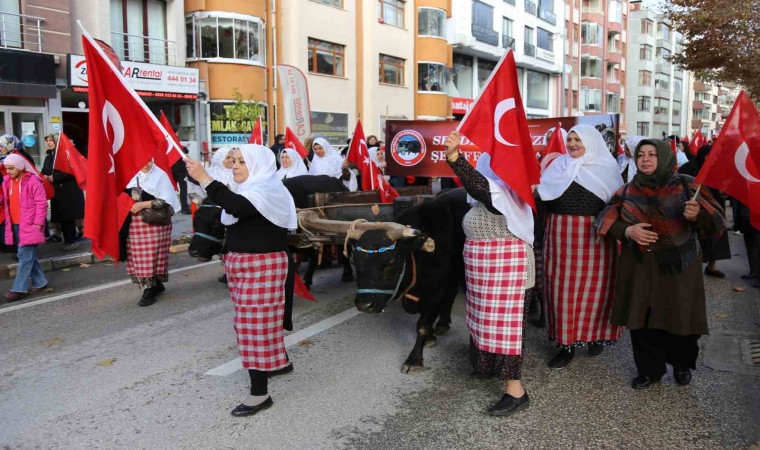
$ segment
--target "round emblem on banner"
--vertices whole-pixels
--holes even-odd
[[[22,142],[25,147],[34,147],[36,143],[36,138],[32,135],[27,135],[22,138]]]
[[[403,166],[413,166],[419,163],[423,160],[427,150],[423,136],[419,133],[413,130],[404,130],[396,134],[391,144],[390,150],[392,158],[399,164]]]

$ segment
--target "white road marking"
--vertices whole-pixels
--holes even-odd
[[[351,308],[319,322],[304,329],[291,334],[285,337],[285,347],[290,348],[303,340],[322,332],[354,317],[362,313],[356,308]],[[243,368],[241,359],[237,358],[233,360],[207,371],[204,375],[221,376],[228,376]]]
[[[116,287],[131,284],[131,279],[117,281],[96,286],[49,297],[35,301],[12,306],[0,309],[0,315],[10,312],[30,307],[70,298]],[[219,264],[218,260],[207,262],[170,270],[168,274],[171,274],[199,268],[214,264]]]

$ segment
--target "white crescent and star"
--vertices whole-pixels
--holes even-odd
[[[516,107],[515,100],[514,98],[508,98],[499,102],[496,107],[494,113],[494,136],[497,141],[505,145],[510,146],[518,146],[510,142],[505,139],[502,135],[500,129],[500,123],[502,118],[506,113],[510,111]]]
[[[753,182],[760,183],[760,179],[757,178],[750,173],[747,167],[747,161],[749,154],[749,148],[746,142],[743,142],[738,148],[735,153],[734,157],[734,161],[736,168],[742,177],[743,177],[748,181]]]
[[[111,160],[111,168],[108,173],[115,173],[115,165],[113,156],[119,152],[124,142],[125,134],[124,123],[118,111],[109,101],[105,101],[102,112],[102,119],[104,131],[107,139],[111,142],[112,148],[112,153],[108,155]],[[109,136],[108,130],[108,126],[109,122],[113,131],[113,136]]]

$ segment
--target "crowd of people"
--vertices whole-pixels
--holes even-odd
[[[504,417],[528,407],[530,400],[521,380],[527,303],[535,296],[543,297],[549,339],[558,351],[546,362],[551,370],[565,369],[583,348],[590,358],[597,357],[629,331],[636,370],[630,386],[641,390],[662,379],[670,365],[677,384],[689,385],[698,355],[698,339],[708,332],[703,275],[724,278],[715,261],[730,259],[723,194],[693,182],[711,148],[706,144],[693,159],[687,150],[674,153],[668,141],[640,136],[628,137],[616,161],[599,131],[590,125],[576,125],[567,132],[565,152],[544,169],[535,190],[536,213],[491,169],[489,154],[483,153],[474,168],[459,152],[462,137],[455,131],[445,140],[447,163],[466,190],[471,207],[462,224],[465,233],[466,321],[470,336],[470,355],[476,377],[497,377],[504,381],[504,394],[487,412]],[[188,158],[183,162],[190,204],[204,202],[221,208],[224,228],[224,278],[234,305],[234,327],[242,360],[251,378],[250,394],[231,413],[236,416],[254,415],[274,404],[268,393],[268,378],[294,370],[284,346],[284,330],[292,328],[286,287],[294,277],[292,259],[287,250],[287,234],[298,227],[294,202],[281,180],[306,175],[325,175],[336,178],[350,190],[358,190],[357,173],[330,141],[318,137],[309,144],[309,159],[284,146],[280,134],[272,148],[251,144],[216,150],[208,166]],[[46,139],[50,151],[39,175],[24,153],[5,147],[2,204],[5,244],[17,246],[20,270],[7,299],[15,300],[45,288],[48,283],[35,256],[48,225],[45,180],[55,189],[50,221],[62,231],[64,251],[76,246],[84,198],[72,177],[52,169],[56,136]],[[185,209],[166,173],[150,162],[131,180],[125,191],[135,202],[121,231],[122,254],[133,282],[142,290],[141,307],[154,303],[168,279],[168,250],[171,239],[171,215]],[[747,208],[733,201],[734,231],[743,235],[749,259],[749,272],[743,276],[753,287],[760,288],[760,232],[751,225]],[[385,151],[375,136],[369,136],[370,156],[384,175]],[[2,137],[0,144],[18,145]]]

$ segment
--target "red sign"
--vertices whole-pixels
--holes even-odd
[[[452,114],[465,114],[469,108],[475,101],[474,99],[456,97],[452,97]]]
[[[386,159],[387,165],[386,174],[393,175],[432,177],[454,177],[453,171],[447,165],[443,140],[458,126],[459,121],[413,121],[393,120],[386,122],[386,136],[388,144]],[[528,125],[533,145],[538,157],[544,154],[551,133],[559,121],[563,129],[568,130],[577,124],[588,124],[596,127],[605,139],[612,155],[616,155],[618,136],[619,114],[539,119],[528,119]],[[482,151],[464,135],[460,149],[463,155],[474,166]]]

